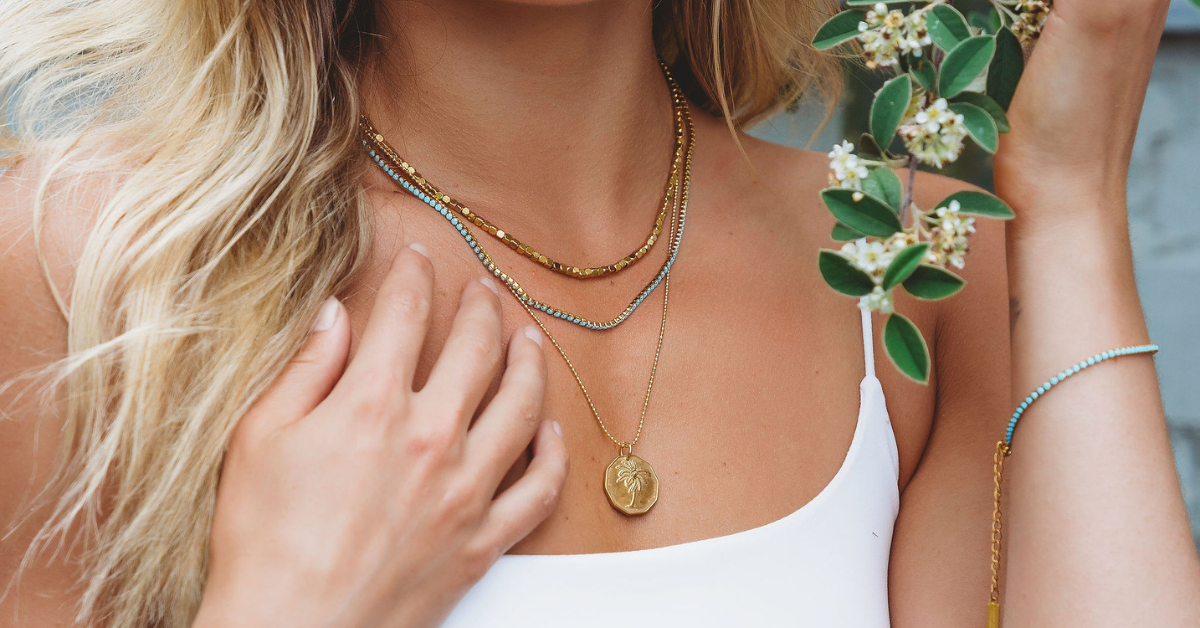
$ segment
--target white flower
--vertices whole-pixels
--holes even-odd
[[[898,10],[889,11],[884,3],[877,3],[864,17],[864,21],[859,23],[859,33],[857,37],[863,48],[863,53],[868,68],[889,67],[898,64],[898,55],[904,53],[919,57],[922,53],[922,47],[933,43],[926,28],[924,10],[917,11],[907,16]]]
[[[893,254],[897,254],[905,248],[920,241],[915,229],[910,231],[901,231],[897,232],[888,238],[885,245]]]
[[[975,218],[961,215],[961,204],[957,201],[952,201],[946,206],[937,208],[925,215],[924,220],[933,225],[930,236],[931,246],[926,258],[928,262],[942,266],[949,264],[961,269],[965,264],[965,256],[968,250],[968,236],[975,232]]]
[[[888,266],[894,258],[896,252],[884,243],[877,241],[868,241],[866,237],[844,244],[840,253],[849,260],[857,268],[870,276],[877,284],[881,282]]]
[[[876,286],[873,291],[859,298],[858,307],[863,310],[868,312],[877,311],[884,314],[890,314],[894,312],[894,307],[891,290],[886,291],[880,286]]]
[[[906,19],[903,31],[897,43],[900,52],[908,53],[915,57],[920,57],[924,46],[932,44],[932,40],[926,26],[925,14],[927,9],[912,12]]]
[[[893,313],[892,291],[882,289],[883,278],[888,268],[900,251],[918,241],[918,237],[914,229],[910,232],[902,231],[894,234],[884,241],[869,241],[863,238],[844,244],[839,252],[857,268],[870,276],[875,285],[873,291],[861,297],[858,304],[860,308],[868,312],[877,311],[887,314]]]
[[[832,150],[829,154],[831,172],[829,176],[830,186],[862,190],[862,180],[868,176],[869,172],[866,166],[862,164],[858,156],[853,154],[854,146],[846,140],[839,145],[834,145]]]
[[[1048,0],[1018,0],[1014,7],[1016,14],[1011,27],[1012,31],[1022,43],[1030,43],[1038,38],[1051,10],[1052,2]]]
[[[950,110],[947,101],[943,98],[939,98],[929,107],[919,111],[899,127],[898,132],[905,142],[910,152],[921,162],[938,168],[957,159],[963,148],[963,141],[968,133],[963,123],[963,116]]]

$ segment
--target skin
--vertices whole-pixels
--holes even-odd
[[[392,404],[389,448],[361,464],[328,465],[292,493],[279,488],[298,458],[342,459],[343,442],[309,436],[327,411],[361,416],[352,400],[372,396],[362,377],[338,378],[342,367],[381,352],[412,366],[412,391],[454,389],[437,375],[463,310],[486,322],[472,326],[483,364],[499,363],[503,338],[514,338],[507,351],[538,363],[524,330],[530,320],[512,298],[479,289],[480,266],[444,221],[371,169],[363,182],[376,213],[375,263],[345,296],[336,327],[316,334],[279,386],[335,391],[297,405],[287,393],[265,397],[245,424],[271,423],[278,439],[239,429],[224,477],[214,527],[214,573],[196,625],[256,625],[255,616],[296,613],[289,625],[435,626],[498,553],[567,553],[632,550],[708,538],[760,526],[798,509],[818,494],[839,468],[854,431],[862,366],[861,336],[855,304],[826,288],[812,260],[833,223],[817,199],[828,165],[824,156],[730,135],[723,121],[694,110],[697,142],[687,236],[674,271],[668,330],[645,431],[635,450],[653,463],[663,483],[659,503],[643,518],[625,518],[605,503],[598,478],[617,450],[598,429],[562,360],[547,346],[541,417],[559,422],[563,439],[542,423],[530,455],[508,446],[503,465],[467,474],[501,453],[469,446],[506,387],[485,368],[460,383],[487,407],[467,430],[461,404],[453,420],[413,403]],[[894,626],[961,626],[982,623],[988,578],[992,451],[1014,402],[1052,373],[1102,349],[1146,341],[1129,260],[1122,182],[1165,2],[1138,0],[1139,9],[1060,0],[1009,114],[1014,126],[996,160],[996,186],[1021,215],[1011,226],[981,220],[964,273],[969,285],[953,300],[928,303],[900,297],[898,305],[930,338],[936,369],[928,387],[904,380],[877,349],[877,364],[900,454],[900,505],[888,580]],[[669,99],[654,59],[644,2],[486,3],[444,1],[387,5],[383,60],[367,69],[364,87],[368,114],[393,145],[446,191],[552,257],[580,264],[608,263],[642,240],[656,210],[671,145]],[[1200,610],[1200,576],[1173,470],[1150,360],[1129,357],[1065,384],[1024,418],[1010,463],[1005,625],[1183,625]],[[614,434],[632,435],[657,333],[661,291],[614,332],[598,334],[551,322]],[[52,312],[23,227],[21,194],[5,195],[1,317],[16,331],[0,340],[0,364],[6,377],[62,351],[64,328]],[[596,315],[618,311],[660,265],[665,246],[625,273],[586,284],[552,275],[494,244],[488,249],[536,295],[565,309]],[[3,513],[14,512],[31,472],[51,464],[53,409],[4,424]],[[30,568],[24,588],[0,606],[66,626],[71,568],[60,564]],[[545,466],[557,441],[571,462],[559,491],[550,472],[500,523],[486,514]],[[391,563],[366,562],[372,543],[324,543],[315,531],[335,524],[391,549]],[[534,438],[528,414],[508,411],[493,440],[511,445]],[[403,274],[429,288],[405,319],[389,287]],[[435,478],[406,491],[384,483],[347,497],[342,488],[376,475]],[[914,198],[928,208],[962,184],[921,174]],[[69,282],[72,245],[82,234],[60,225],[54,268]],[[427,334],[370,341],[385,312],[391,327],[419,328],[427,310]],[[456,429],[414,462],[408,445],[447,422]],[[298,552],[315,567],[281,581],[283,551]],[[346,513],[333,523],[296,505],[302,496]],[[428,507],[459,495],[464,476],[477,479],[462,510]],[[2,185],[26,193],[31,173],[18,169]],[[23,550],[6,543],[0,558],[11,566]],[[1009,293],[1022,304],[1010,336]],[[257,516],[254,495],[279,501]],[[408,251],[413,242],[430,251],[428,265]],[[37,450],[31,424],[44,423]],[[546,519],[524,536],[531,516]]]

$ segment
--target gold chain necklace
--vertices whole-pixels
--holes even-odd
[[[664,282],[662,316],[652,365],[645,393],[636,433],[631,441],[619,441],[609,431],[577,370],[565,351],[546,326],[528,305],[519,301],[525,310],[547,337],[563,359],[571,372],[601,430],[618,448],[618,456],[606,467],[604,487],[611,505],[625,515],[640,515],[650,510],[657,501],[659,489],[659,480],[651,465],[640,457],[633,454],[632,449],[639,439],[643,429],[658,366],[667,323],[670,275],[668,271]]]
[[[674,146],[669,174],[661,205],[650,234],[638,249],[614,263],[596,267],[582,267],[560,263],[522,242],[509,231],[504,230],[478,213],[456,201],[434,186],[388,144],[382,134],[377,132],[364,116],[361,127],[373,145],[398,167],[415,186],[427,195],[454,209],[468,220],[515,251],[557,273],[577,279],[597,278],[619,272],[643,258],[653,247],[659,238],[669,209],[674,205],[676,185],[680,167],[684,159],[682,147],[685,123],[686,100],[665,64],[659,60],[671,93],[675,127]]]
[[[381,134],[375,131],[365,116],[360,119],[360,127],[365,137],[364,144],[373,160],[388,176],[443,216],[459,231],[485,268],[512,290],[521,303],[555,317],[588,329],[599,330],[610,329],[625,321],[666,276],[678,254],[686,222],[687,204],[690,185],[690,168],[694,146],[694,127],[685,100],[681,111],[686,135],[686,147],[682,152],[683,171],[671,181],[675,187],[672,198],[677,201],[678,218],[672,217],[671,243],[668,257],[656,275],[617,316],[606,320],[590,319],[553,306],[531,297],[514,277],[500,268],[468,227],[469,223],[459,220],[453,209],[447,207],[442,199],[445,195],[426,179],[417,184],[414,177],[415,168],[382,151],[386,142]]]

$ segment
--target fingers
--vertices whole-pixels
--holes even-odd
[[[387,382],[403,382],[409,391],[425,336],[431,308],[433,284],[433,267],[424,248],[418,244],[412,244],[397,255],[379,289],[360,343],[360,348],[349,368],[357,381],[361,375]]]
[[[504,553],[513,545],[526,536],[553,512],[566,477],[569,464],[567,450],[561,436],[561,430],[556,422],[542,421],[534,441],[534,457],[529,467],[521,478],[494,500],[486,516],[481,531],[482,542],[490,547],[499,548],[499,553]]]
[[[501,332],[501,312],[496,283],[488,279],[469,282],[463,292],[461,303],[452,325],[450,334],[426,384],[421,393],[423,397],[435,399],[440,409],[437,421],[449,414],[456,416],[464,432],[479,403],[496,373],[502,355]]]
[[[542,334],[536,326],[532,325],[516,330],[509,343],[507,365],[499,390],[468,433],[465,458],[480,481],[489,483],[488,494],[492,494],[513,462],[528,445],[538,430],[545,388],[546,368],[542,344]]]
[[[314,320],[309,338],[263,395],[257,401],[239,423],[233,439],[256,436],[280,429],[298,420],[313,410],[332,390],[344,370],[350,346],[350,327],[345,309],[336,298],[330,298],[323,304]]]

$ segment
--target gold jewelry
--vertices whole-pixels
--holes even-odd
[[[643,459],[633,454],[632,450],[642,432],[663,343],[668,312],[670,259],[664,267],[664,294],[662,319],[653,362],[637,430],[632,441],[618,441],[609,431],[577,371],[564,350],[533,310],[533,302],[513,279],[497,267],[474,237],[468,227],[458,221],[449,210],[430,200],[423,199],[451,222],[494,275],[503,279],[506,286],[551,342],[564,360],[580,388],[597,423],[603,432],[618,448],[618,455],[606,469],[605,490],[613,507],[628,515],[645,514],[657,501],[659,481],[651,466]],[[671,230],[673,255],[677,252],[686,213],[687,191],[687,174],[686,170],[680,193],[680,211],[672,213]],[[416,195],[416,190],[403,181],[398,173],[391,172],[372,150],[372,156],[395,179]],[[693,147],[693,137],[689,134],[688,161]],[[643,292],[642,298],[652,289],[653,285]]]
[[[653,247],[659,238],[669,208],[673,207],[678,175],[683,158],[682,146],[685,122],[686,101],[665,64],[659,61],[670,88],[675,124],[675,131],[673,155],[667,183],[660,208],[650,234],[643,245],[633,252],[614,263],[598,267],[582,267],[560,263],[523,243],[509,231],[504,230],[435,187],[410,164],[395,152],[382,135],[374,130],[369,121],[363,118],[363,129],[372,144],[399,168],[416,187],[429,196],[452,208],[471,222],[519,253],[557,273],[577,279],[598,278],[621,271],[644,257]]]
[[[1002,476],[1004,460],[1011,452],[1009,445],[1004,441],[998,441],[993,460],[994,482],[993,499],[994,505],[991,538],[991,573],[990,588],[986,624],[987,628],[999,628],[999,572],[1001,555],[1002,535],[1002,515],[1001,511],[1002,485]]]
[[[465,222],[459,220],[452,209],[446,207],[435,187],[426,180],[418,184],[409,171],[416,169],[384,153],[371,149],[381,142],[382,135],[374,131],[364,116],[359,122],[365,137],[364,142],[373,160],[396,182],[442,215],[455,226],[487,270],[504,283],[517,297],[522,304],[588,329],[603,330],[615,327],[627,319],[666,276],[678,254],[686,221],[687,203],[690,186],[690,168],[694,145],[694,127],[686,103],[682,111],[686,132],[686,148],[683,152],[683,166],[681,176],[676,176],[673,182],[676,187],[673,198],[678,199],[677,217],[672,217],[673,225],[669,255],[657,274],[634,298],[619,315],[607,320],[596,320],[580,316],[538,300],[529,295],[512,276],[498,267],[479,240],[475,238]],[[427,193],[420,185],[427,185],[433,193]]]
[[[671,248],[669,256],[658,274],[617,318],[602,323],[579,317],[542,303],[529,296],[515,279],[498,267],[465,223],[458,219],[454,209],[471,219],[470,224],[483,227],[485,221],[466,208],[452,204],[452,200],[417,174],[415,168],[399,158],[364,116],[359,122],[365,136],[364,143],[373,159],[391,178],[443,216],[457,229],[488,270],[502,281],[554,346],[570,370],[602,432],[618,447],[618,454],[606,469],[604,487],[611,505],[625,515],[639,515],[649,511],[658,500],[659,480],[650,464],[632,452],[643,430],[664,340],[668,311],[670,270],[678,252],[685,224],[690,178],[690,166],[694,143],[694,130],[686,102],[677,96],[677,89],[668,72],[677,117],[686,127],[687,151],[680,150],[681,133],[676,134],[675,164],[682,160],[682,173],[673,165],[667,197],[671,202],[663,205],[673,207],[670,229]],[[591,329],[608,329],[624,321],[661,281],[664,286],[663,311],[651,370],[635,435],[631,441],[618,441],[608,429],[577,370],[557,340],[533,310],[538,309],[554,316]],[[664,212],[660,212],[652,238],[656,238],[661,231]],[[497,229],[495,235],[507,243],[504,231]],[[617,272],[633,261],[622,260],[626,265],[608,272]]]
[[[659,480],[651,465],[643,459],[633,454],[632,450],[642,433],[660,357],[667,322],[669,291],[669,271],[664,282],[662,318],[653,361],[635,436],[631,441],[619,441],[609,431],[593,401],[580,375],[562,347],[544,324],[528,305],[521,301],[522,306],[543,332],[561,356],[571,372],[601,430],[618,448],[618,454],[606,469],[604,486],[611,505],[626,515],[640,515],[650,510],[657,501],[659,489]]]

